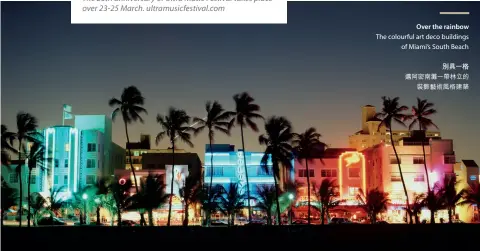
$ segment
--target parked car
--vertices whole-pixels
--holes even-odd
[[[352,224],[352,221],[347,218],[336,217],[331,219],[329,224]]]
[[[292,225],[304,225],[308,224],[308,221],[303,219],[300,219],[292,221]]]
[[[67,223],[63,221],[58,218],[54,217],[47,217],[43,218],[38,221],[38,225],[40,226],[53,225],[58,225],[56,226],[63,225],[67,225]]]

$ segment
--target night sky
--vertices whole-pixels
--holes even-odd
[[[480,64],[479,40],[480,28],[477,13],[466,16],[440,16],[438,11],[471,11],[480,9],[480,3],[380,2],[302,2],[288,3],[288,24],[280,25],[70,25],[70,3],[44,3],[2,2],[1,119],[11,130],[15,130],[15,116],[18,111],[27,111],[39,118],[41,128],[61,124],[62,104],[72,104],[74,114],[112,114],[107,101],[113,97],[119,97],[124,87],[135,84],[146,97],[146,108],[149,112],[144,125],[136,124],[130,127],[130,140],[137,141],[141,132],[155,135],[162,130],[155,120],[157,113],[165,114],[169,106],[185,109],[192,116],[205,117],[204,104],[206,100],[218,100],[228,109],[234,109],[232,95],[247,90],[256,100],[264,116],[281,115],[288,117],[293,123],[295,131],[300,132],[311,126],[315,126],[322,135],[322,139],[333,147],[348,147],[348,136],[360,129],[361,106],[369,104],[380,107],[382,96],[399,96],[402,105],[413,106],[418,96],[434,102],[439,112],[433,119],[440,128],[443,138],[453,139],[458,159],[475,159],[479,162],[480,122],[478,110],[480,90],[477,82]],[[377,41],[374,34],[413,33],[417,24],[470,24],[470,52],[453,52],[401,51],[399,47],[402,41]],[[470,63],[470,91],[417,91],[416,82],[404,81],[404,74],[411,72],[441,72],[442,62]],[[179,147],[199,153],[202,159],[208,134],[204,133],[194,139],[194,149],[180,143]],[[119,119],[114,125],[113,140],[124,147],[126,139],[123,124]],[[246,130],[246,150],[262,150],[258,143],[258,134]],[[240,128],[235,128],[231,137],[218,136],[216,142],[241,145]],[[164,141],[157,148],[167,148],[168,142]]]

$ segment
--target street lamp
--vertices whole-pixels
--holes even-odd
[[[293,200],[294,198],[294,196],[291,192],[288,196],[289,200]]]
[[[87,216],[86,218],[87,212],[87,208],[86,204],[88,197],[88,196],[85,192],[82,196],[82,197],[84,201],[84,224],[86,224]]]

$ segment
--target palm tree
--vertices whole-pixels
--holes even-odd
[[[117,210],[116,202],[112,193],[109,192],[109,193],[103,196],[102,197],[102,201],[101,203],[103,208],[105,208],[109,213],[111,217],[111,226],[115,225],[114,224],[115,219],[115,215],[119,213],[118,208]]]
[[[244,200],[249,199],[245,195],[243,189],[239,189],[239,185],[236,183],[229,183],[228,191],[223,187],[220,188],[222,189],[218,198],[219,200],[219,208],[222,213],[228,217],[228,225],[233,226],[235,221],[235,217],[241,210],[244,206]]]
[[[30,209],[29,214],[30,212],[32,216],[33,226],[37,226],[38,219],[38,215],[42,213],[43,209],[44,211],[48,202],[40,193],[36,192],[30,196],[29,205]]]
[[[247,166],[246,156],[245,154],[246,150],[245,148],[244,133],[243,131],[244,127],[251,128],[254,132],[258,132],[258,128],[257,124],[252,120],[257,119],[264,119],[258,112],[260,111],[260,106],[252,102],[256,101],[246,92],[241,93],[233,96],[235,103],[236,107],[235,111],[235,115],[230,124],[230,126],[234,126],[235,123],[240,126],[242,143],[242,148],[244,161],[245,171],[246,185],[246,189],[248,201],[247,200],[248,212],[248,218],[250,223],[252,219],[252,215],[250,203],[250,193],[248,173]]]
[[[479,184],[475,184],[466,189],[462,189],[461,193],[463,198],[463,201],[460,202],[459,205],[480,205],[480,186]]]
[[[200,201],[201,197],[202,189],[201,183],[199,178],[194,176],[190,174],[186,179],[184,184],[182,188],[181,188],[179,192],[181,197],[183,198],[185,207],[184,208],[184,214],[183,226],[188,226],[189,222],[189,209],[190,205],[192,205]]]
[[[359,200],[360,205],[367,214],[372,224],[376,224],[377,215],[387,210],[387,207],[390,201],[388,197],[388,193],[381,191],[377,187],[367,192],[366,197],[361,189],[357,197],[358,202]]]
[[[18,142],[18,150],[19,162],[16,168],[16,172],[19,178],[19,219],[20,217],[19,225],[21,228],[22,220],[23,202],[22,204],[23,197],[23,192],[22,169],[23,160],[26,153],[26,146],[22,143],[29,142],[37,142],[41,134],[37,130],[38,126],[38,122],[36,118],[32,115],[28,113],[23,112],[19,112],[16,117],[17,127],[17,131],[14,136]]]
[[[129,191],[132,185],[132,184],[131,180],[127,180],[122,184],[120,184],[120,180],[116,177],[113,182],[110,183],[109,187],[109,191],[115,201],[115,205],[117,212],[118,227],[121,227],[122,221],[121,215],[122,211],[126,209],[128,206]]]
[[[430,190],[431,191],[426,194],[423,204],[428,208],[430,212],[430,224],[435,224],[435,213],[440,210],[444,208],[444,205],[442,197],[438,190],[438,189],[435,188]]]
[[[292,142],[293,148],[294,146],[293,152],[296,159],[301,163],[303,159],[305,162],[307,181],[307,196],[308,200],[307,204],[308,208],[308,224],[312,223],[310,218],[311,214],[311,195],[310,174],[308,164],[315,156],[321,156],[325,148],[326,144],[320,141],[319,138],[322,136],[318,133],[317,133],[315,128],[312,127],[307,129],[304,133],[298,134],[294,133],[294,139]]]
[[[16,189],[10,187],[4,179],[2,176],[1,181],[1,211],[2,215],[1,224],[3,227],[3,223],[4,217],[10,208],[11,207],[16,205],[17,203],[17,198],[18,200]]]
[[[98,180],[98,181],[95,185],[95,193],[96,213],[96,223],[97,225],[101,225],[100,214],[100,209],[103,204],[104,200],[104,198],[109,192],[109,180],[105,178],[102,178]]]
[[[143,107],[145,100],[138,88],[134,86],[129,86],[123,90],[122,94],[120,99],[115,98],[109,99],[109,106],[113,107],[115,108],[112,114],[112,121],[114,121],[118,113],[121,113],[125,127],[125,131],[127,140],[127,147],[129,158],[130,165],[133,177],[136,190],[137,194],[139,191],[135,171],[132,160],[128,130],[128,124],[139,121],[144,124],[144,121],[141,116],[141,112],[147,114],[147,111]]]
[[[257,198],[256,198],[258,201],[256,206],[266,212],[267,218],[267,225],[271,225],[272,223],[272,212],[276,202],[277,204],[277,208],[279,207],[278,202],[276,190],[276,188],[272,186],[266,185],[262,185],[264,186],[257,186]],[[276,221],[279,222],[280,218],[279,216]]]
[[[199,124],[199,126],[195,129],[194,134],[196,135],[203,131],[205,128],[208,129],[208,135],[210,151],[210,161],[211,165],[209,190],[212,190],[213,178],[214,173],[213,170],[213,153],[212,146],[214,139],[215,131],[219,131],[227,135],[230,135],[229,119],[236,114],[232,113],[234,112],[225,111],[220,103],[215,100],[212,104],[209,100],[205,106],[207,114],[206,118],[199,118],[197,117],[193,118],[194,124]]]
[[[167,226],[170,226],[171,219],[172,201],[174,195],[173,186],[174,181],[175,159],[175,143],[177,138],[178,138],[191,147],[193,147],[193,143],[191,141],[191,136],[189,132],[193,130],[193,128],[189,126],[190,118],[184,110],[174,108],[170,106],[167,117],[159,114],[157,116],[157,121],[162,127],[163,131],[159,133],[156,137],[156,145],[166,136],[170,141],[172,148],[172,164],[170,189],[169,210],[168,217]]]
[[[338,188],[340,188],[336,184],[336,180],[330,179],[323,179],[316,193],[316,195],[319,201],[319,209],[321,213],[321,224],[324,225],[325,217],[326,215],[329,220],[329,210],[337,206],[343,201],[338,199],[339,195]]]
[[[53,221],[53,217],[58,216],[59,212],[63,207],[67,205],[68,202],[61,196],[65,188],[63,187],[56,187],[58,188],[54,188],[50,189],[50,193],[49,197],[47,197],[46,201],[47,205],[46,209],[49,213],[51,217]]]
[[[413,202],[410,208],[410,211],[407,211],[409,215],[411,215],[413,216],[415,220],[415,224],[419,224],[420,223],[419,214],[420,214],[422,209],[425,205],[425,202],[426,194],[422,193],[420,194],[416,194],[414,197]]]
[[[218,196],[219,196],[221,191],[221,186],[219,185],[214,186],[211,190],[207,187],[203,187],[201,190],[200,194],[198,196],[198,200],[202,205],[202,209],[205,215],[205,223],[204,225],[208,227],[210,226],[211,215],[217,211],[219,210],[219,204],[217,200]]]
[[[279,201],[280,188],[278,182],[280,178],[280,164],[285,167],[286,171],[291,170],[292,166],[291,160],[293,159],[291,141],[292,143],[293,136],[291,123],[284,117],[271,116],[267,121],[265,125],[265,130],[266,134],[259,135],[259,141],[260,145],[267,145],[260,163],[268,175],[269,172],[268,162],[270,158],[272,162],[273,175],[275,187],[276,197],[277,222],[281,226],[281,215]]]
[[[153,226],[153,210],[158,208],[165,203],[170,195],[165,194],[165,187],[162,176],[158,175],[153,175],[149,174],[144,181],[141,181],[141,188],[139,192],[128,199],[132,202],[130,208],[141,209],[147,211],[148,217],[149,226]]]
[[[457,180],[455,175],[451,175],[445,175],[444,179],[443,184],[439,191],[440,195],[447,210],[448,211],[449,223],[452,223],[453,213],[455,212],[455,208],[458,204],[462,198],[463,193],[462,192],[458,193],[456,188],[459,183]]]
[[[434,115],[437,111],[433,108],[434,104],[429,102],[425,99],[423,100],[417,97],[417,107],[413,106],[412,109],[412,115],[413,119],[409,126],[409,130],[412,130],[417,123],[420,130],[425,132],[430,127],[434,127],[438,129],[437,125],[434,124],[432,120],[428,118],[430,115]],[[424,144],[424,140],[422,138],[421,143],[423,152],[424,160],[424,165],[426,177],[428,191],[430,191],[430,184],[427,166],[426,161],[426,156]]]
[[[31,190],[32,172],[34,168],[45,170],[46,168],[47,159],[45,158],[46,150],[45,146],[42,140],[33,143],[28,153],[27,157],[28,163],[27,161],[28,173],[28,181],[27,186],[28,184],[27,195],[28,209],[27,213],[28,213],[27,217],[28,227],[30,227],[31,213],[31,206],[30,204],[31,200],[30,196]]]
[[[382,126],[386,127],[390,133],[390,142],[393,148],[396,158],[403,187],[406,198],[406,205],[407,211],[410,211],[410,204],[407,190],[404,179],[399,157],[395,147],[395,144],[393,140],[393,133],[392,128],[393,122],[395,122],[402,126],[406,126],[404,122],[412,117],[411,116],[401,113],[408,109],[408,107],[399,105],[399,97],[391,98],[383,96],[382,98],[383,102],[383,106],[382,111],[376,114],[375,117],[381,120],[377,130],[378,132]],[[410,215],[410,223],[413,223],[412,218]]]
[[[10,153],[17,153],[17,150],[13,147],[13,143],[15,139],[15,133],[11,132],[9,132],[7,126],[3,124],[1,126],[1,164],[4,165],[9,165],[10,163]]]

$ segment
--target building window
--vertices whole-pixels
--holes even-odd
[[[30,180],[30,184],[36,184],[36,175],[31,175]]]
[[[54,178],[54,185],[57,185],[58,183],[58,175],[55,175]]]
[[[134,155],[132,156],[140,156],[139,151],[134,151]]]
[[[307,170],[305,169],[299,169],[299,177],[307,177]],[[314,171],[313,169],[309,169],[309,177],[314,177]]]
[[[399,157],[398,161],[396,157],[397,156],[390,156],[390,164],[401,164],[401,158]]]
[[[96,144],[94,143],[88,143],[87,147],[87,151],[90,152],[96,152]]]
[[[213,171],[213,175],[214,177],[217,176],[217,177],[219,176],[223,176],[223,167],[214,167]],[[207,167],[206,170],[206,176],[210,176],[211,172],[211,167]]]
[[[349,178],[360,178],[360,174],[361,172],[360,168],[349,168],[348,171]]]
[[[68,184],[68,175],[64,175],[64,179],[63,184]]]
[[[88,185],[92,185],[96,183],[96,176],[94,175],[86,175],[86,184]]]
[[[472,181],[476,181],[477,180],[477,176],[475,175],[470,175],[470,180]]]
[[[65,145],[65,152],[69,152],[70,150],[70,145],[71,144],[67,143]]]
[[[413,164],[424,164],[424,159],[423,157],[415,156],[413,158]]]
[[[391,180],[392,182],[396,182],[401,181],[401,177],[399,173],[391,173]]]
[[[68,168],[69,160],[67,159],[65,159],[64,163],[64,167],[67,168]]]
[[[455,164],[455,156],[453,155],[444,155],[444,164]]]
[[[259,176],[263,176],[272,175],[273,173],[272,167],[271,166],[267,166],[268,172],[266,171],[264,166],[258,166],[257,169],[257,175]]]
[[[322,169],[321,172],[321,177],[337,177],[337,170],[335,169]]]
[[[9,183],[18,183],[18,176],[15,172],[15,174],[9,174]]]
[[[54,167],[57,168],[59,167],[59,161],[60,160],[56,159],[54,161]]]
[[[415,176],[414,179],[415,182],[422,182],[426,181],[424,180],[424,176],[423,174],[419,174]]]
[[[359,191],[359,188],[357,187],[348,187],[348,190],[349,196],[354,196],[358,195]]]
[[[100,146],[98,148],[98,152],[101,152],[102,144],[97,145]]]
[[[95,159],[87,159],[87,168],[95,168]]]

